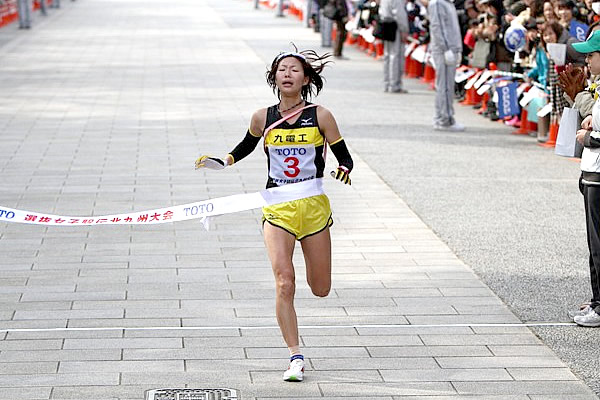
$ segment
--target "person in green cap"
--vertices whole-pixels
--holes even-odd
[[[583,192],[586,217],[588,248],[590,253],[589,260],[592,295],[591,303],[574,317],[574,322],[581,326],[592,327],[600,327],[600,104],[597,100],[598,95],[594,93],[595,102],[592,110],[592,114],[584,119],[581,125],[581,129],[577,131],[576,140],[584,146],[581,162],[580,190]],[[585,60],[592,75],[600,75],[600,31],[594,31],[585,42],[572,44],[573,48],[578,52],[586,54]]]

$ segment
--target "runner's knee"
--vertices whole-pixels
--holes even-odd
[[[279,297],[290,299],[294,298],[295,290],[295,283],[293,277],[279,275],[276,280],[277,293]]]
[[[321,286],[315,285],[311,285],[311,290],[314,295],[320,297],[327,297],[330,292],[331,287],[330,285],[324,286],[326,285]]]

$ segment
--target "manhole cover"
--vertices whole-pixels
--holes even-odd
[[[242,398],[238,396],[236,389],[198,389],[186,388],[184,389],[160,389],[150,390],[146,392],[146,400],[239,400]]]

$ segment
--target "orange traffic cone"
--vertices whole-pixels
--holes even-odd
[[[377,40],[376,43],[376,59],[379,59],[383,57],[384,53],[384,44],[382,40]]]
[[[481,115],[482,114],[486,111],[488,107],[487,104],[489,100],[489,94],[487,91],[483,94],[482,99],[481,106],[477,111],[477,113]]]
[[[559,128],[559,125],[556,119],[557,118],[552,117],[551,120],[549,131],[549,137],[547,142],[543,143],[539,143],[540,146],[545,147],[555,147]]]
[[[410,71],[409,72],[408,76],[412,78],[418,78],[422,76],[423,72],[423,65],[419,62],[418,61],[411,58],[412,62],[412,70]]]
[[[432,65],[428,64],[430,63],[425,63],[425,67],[423,76],[424,77],[420,80],[425,83],[430,83],[430,84],[435,82],[435,70]]]
[[[476,90],[474,87],[470,87],[472,88],[466,90],[465,97],[465,99],[459,104],[466,105],[471,105],[471,106],[479,104],[481,102],[482,98],[481,96],[477,94]]]
[[[412,72],[414,60],[409,55],[405,57],[405,74],[406,76],[410,76]]]
[[[346,38],[345,44],[350,45],[354,45],[357,41],[358,40],[357,37],[352,34],[349,33]]]
[[[372,43],[368,43],[368,46],[366,50],[368,55],[371,56],[375,57],[376,55],[375,43],[374,42]]]

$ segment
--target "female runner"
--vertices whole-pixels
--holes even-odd
[[[244,138],[233,150],[222,159],[205,155],[196,159],[196,168],[222,169],[241,160],[253,151],[263,136],[268,168],[267,188],[322,178],[325,165],[324,152],[327,141],[339,164],[335,178],[346,184],[350,184],[349,174],[353,166],[352,159],[331,112],[321,106],[312,105],[307,100],[320,92],[323,87],[323,80],[320,75],[327,63],[326,59],[330,55],[318,56],[312,49],[307,51],[282,53],[276,57],[266,75],[267,81],[279,99],[279,103],[270,107],[260,109],[253,114],[249,129]],[[295,274],[292,258],[296,240],[300,241],[306,265],[307,282],[315,296],[326,297],[331,289],[331,242],[329,228],[333,223],[329,201],[323,192],[319,195],[269,206],[263,208],[263,221],[264,239],[276,282],[276,314],[281,333],[290,351],[290,363],[283,375],[284,381],[303,381],[304,358],[299,348],[299,339],[296,314],[294,306]],[[269,131],[264,132],[275,123],[279,123]],[[288,121],[280,121],[287,116]]]

